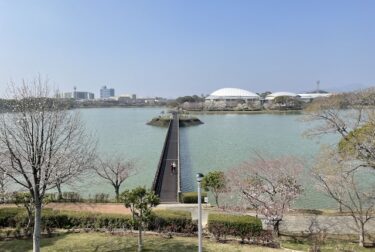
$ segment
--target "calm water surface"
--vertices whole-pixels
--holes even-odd
[[[306,139],[302,135],[309,125],[301,121],[302,116],[297,114],[206,114],[197,116],[205,123],[197,127],[181,128],[180,133],[180,151],[182,170],[182,191],[194,191],[196,187],[194,180],[195,174],[199,172],[206,173],[212,170],[225,170],[252,158],[255,151],[272,155],[294,155],[304,158],[308,171],[321,143],[316,140]],[[99,108],[97,109],[84,109],[80,110],[83,119],[86,123],[87,127],[98,139],[98,151],[103,155],[112,155],[116,152],[136,160],[139,168],[139,173],[126,181],[123,188],[131,188],[137,185],[151,185],[159,158],[167,129],[145,125],[153,117],[159,115],[163,108]],[[320,208],[329,207],[330,203],[314,190],[311,176],[305,175],[306,192],[296,203],[296,207],[313,208]],[[102,192],[113,194],[113,189],[102,181],[94,176],[85,180],[74,188],[86,195]],[[334,138],[326,138],[320,141],[335,142]]]

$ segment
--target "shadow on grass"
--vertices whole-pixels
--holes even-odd
[[[5,252],[13,252],[28,251],[32,251],[33,249],[33,241],[31,236],[30,238],[24,239],[18,239],[6,241],[0,241],[0,251]],[[53,246],[58,240],[66,238],[66,234],[57,234],[52,237],[42,237],[41,242],[41,246],[42,250],[44,246]]]
[[[78,234],[62,234],[49,238],[43,238],[41,242],[41,251],[93,251],[100,252],[105,251],[109,252],[122,251],[137,251],[137,237],[132,235],[120,236],[122,235],[113,235],[101,233],[82,233]],[[146,236],[144,242],[144,247],[143,251],[197,251],[197,245],[190,240],[182,240],[178,238],[166,239],[159,236]],[[22,240],[0,241],[0,251],[7,252],[32,251],[33,246],[31,238],[26,240]]]

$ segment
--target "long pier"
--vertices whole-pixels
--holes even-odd
[[[179,195],[181,183],[180,174],[179,142],[179,117],[177,113],[173,113],[173,116],[169,124],[165,140],[160,158],[154,179],[153,183],[152,188],[159,197],[162,203],[174,203],[179,202]],[[176,165],[176,168],[174,172],[172,172],[171,166],[174,161]]]

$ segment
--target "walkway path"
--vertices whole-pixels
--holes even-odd
[[[178,155],[179,142],[178,144],[178,133],[179,127],[178,116],[176,113],[173,115],[173,119],[170,131],[169,138],[165,150],[165,154],[163,159],[161,168],[163,176],[162,177],[160,195],[160,201],[164,203],[173,202],[177,202],[177,198],[178,168],[177,170],[179,158]],[[176,164],[176,170],[173,174],[171,170],[171,165],[174,161]]]

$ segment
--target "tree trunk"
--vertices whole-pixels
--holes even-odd
[[[29,230],[31,226],[33,215],[31,205],[30,207],[26,207],[26,209],[28,216],[28,222],[26,228],[26,230]]]
[[[139,224],[138,229],[138,252],[141,252],[143,248],[142,233],[142,224]]]
[[[219,207],[218,196],[216,193],[214,197],[215,197],[215,201],[218,208]]]
[[[56,183],[56,187],[58,191],[58,196],[57,200],[60,201],[62,201],[63,197],[61,189],[61,184],[60,183]]]
[[[120,201],[119,193],[120,187],[121,186],[114,186],[115,188],[116,202],[119,203]]]
[[[34,225],[33,244],[33,252],[40,252],[40,248],[41,232],[41,213],[42,209],[41,202],[40,203],[38,198],[35,203],[35,218]]]
[[[279,236],[279,230],[280,220],[278,220],[274,222],[273,229],[273,234],[274,238],[278,238]]]
[[[359,233],[359,245],[360,247],[364,247],[365,233],[364,224],[361,223]]]

